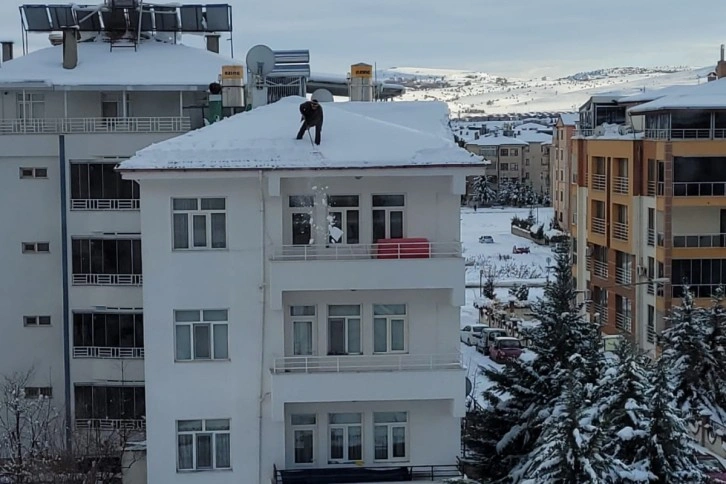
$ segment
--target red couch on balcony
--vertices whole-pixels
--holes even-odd
[[[431,247],[427,238],[417,238],[379,239],[376,244],[375,254],[377,259],[396,259],[431,258]]]

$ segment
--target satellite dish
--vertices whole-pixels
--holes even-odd
[[[256,45],[249,50],[246,57],[247,68],[253,75],[265,76],[273,70],[275,66],[275,56],[273,50],[265,45]]]
[[[472,382],[469,377],[466,377],[466,389],[465,387],[466,392],[466,396],[469,396],[471,393],[473,389],[473,385]]]
[[[321,88],[314,91],[312,95],[312,99],[316,99],[317,101],[322,103],[325,102],[334,102],[333,94],[329,90]]]

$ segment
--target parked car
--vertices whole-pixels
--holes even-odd
[[[476,345],[479,339],[481,334],[484,329],[489,327],[488,325],[480,324],[475,324],[471,325],[467,325],[460,330],[460,340],[468,345]]]
[[[721,459],[712,454],[704,449],[703,452],[698,449],[696,451],[696,456],[700,464],[706,468],[706,475],[710,484],[726,484],[726,467]]]
[[[528,247],[517,247],[516,244],[513,248],[513,254],[529,254],[530,252],[530,248]]]
[[[487,235],[483,235],[479,237],[479,243],[485,243],[490,244],[494,243],[494,240],[492,236]]]
[[[510,337],[497,337],[490,346],[489,351],[489,356],[493,361],[500,362],[504,362],[511,359],[516,359],[522,354],[523,350],[522,343],[518,338]]]
[[[484,329],[477,343],[476,349],[485,355],[489,355],[489,346],[493,343],[495,338],[500,337],[504,337],[508,336],[506,330],[499,328],[490,328],[492,327]]]

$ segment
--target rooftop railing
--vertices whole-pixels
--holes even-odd
[[[191,131],[191,119],[187,117],[130,117],[128,118],[49,118],[27,119],[0,119],[0,134],[73,134],[96,133],[143,133],[166,132],[175,133]]]

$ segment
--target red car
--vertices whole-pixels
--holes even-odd
[[[713,484],[722,484],[726,483],[726,469],[722,463],[717,457],[697,451],[696,455],[700,463],[705,466],[707,470],[706,474],[708,478],[708,483]]]
[[[523,351],[523,347],[520,340],[518,338],[510,337],[497,337],[490,346],[489,351],[489,357],[496,362],[503,362],[507,360],[519,358]]]

